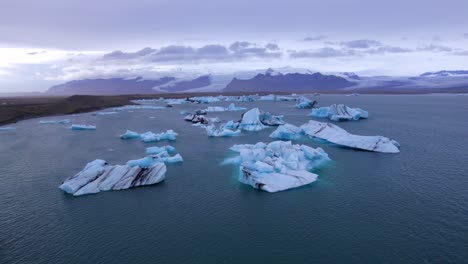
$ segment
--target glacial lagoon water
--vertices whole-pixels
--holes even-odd
[[[369,111],[370,119],[337,124],[353,134],[381,135],[397,140],[401,145],[401,154],[385,154],[348,149],[306,139],[294,142],[323,148],[334,161],[318,172],[319,180],[311,185],[273,194],[256,190],[237,181],[237,169],[233,166],[219,166],[223,159],[233,155],[228,149],[234,144],[272,141],[268,136],[275,128],[271,128],[258,132],[245,132],[237,138],[208,138],[204,130],[184,121],[179,112],[208,106],[188,104],[161,110],[138,110],[103,116],[85,114],[28,120],[16,124],[16,130],[0,132],[0,263],[326,263],[466,263],[468,259],[468,97],[449,95],[362,96],[322,95],[315,98],[321,106],[342,103]],[[128,160],[144,157],[146,147],[167,145],[167,141],[152,144],[134,140],[122,140],[117,137],[128,129],[139,132],[152,131],[156,133],[171,129],[179,133],[176,141],[170,142],[184,158],[183,164],[169,164],[166,182],[157,185],[76,197],[66,194],[57,188],[64,179],[80,171],[88,162],[100,157],[112,164],[123,164]],[[238,106],[254,107],[284,115],[285,121],[297,125],[308,122],[310,110],[295,109],[292,102],[235,102]],[[74,131],[67,129],[67,125],[38,125],[39,120],[71,118],[72,123],[97,125],[96,131]],[[241,112],[209,113],[224,120],[238,119]],[[209,106],[227,106],[230,102],[218,102]]]

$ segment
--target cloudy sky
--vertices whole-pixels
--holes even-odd
[[[324,72],[353,71],[363,75],[410,75],[419,74],[426,71],[468,69],[468,0],[429,1],[425,0],[290,0],[286,1],[246,0],[92,0],[5,0],[0,2],[0,92],[43,91],[51,85],[75,79],[102,77],[135,77],[155,78],[165,75],[188,77],[208,73],[217,74],[258,69],[287,67],[302,68]]]

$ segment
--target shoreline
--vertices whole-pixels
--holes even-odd
[[[292,92],[237,92],[233,93],[211,92],[205,93],[180,93],[124,95],[75,95],[66,97],[54,96],[32,96],[0,97],[0,126],[16,123],[23,120],[48,116],[67,115],[97,111],[108,108],[126,105],[135,105],[130,101],[141,99],[174,98],[182,98],[198,96],[215,96],[219,95],[234,96],[258,94],[263,95],[274,93],[280,95],[290,95]],[[395,91],[391,93],[382,91],[382,92],[359,91],[359,94],[366,95],[412,95],[451,94],[455,95],[459,93],[451,92],[429,91],[427,90],[423,93],[422,91],[414,92],[401,92]],[[316,91],[321,94],[342,95],[350,94],[358,91]],[[297,94],[312,94],[309,92],[297,92]]]

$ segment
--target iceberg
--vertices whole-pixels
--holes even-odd
[[[295,107],[301,109],[310,109],[314,107],[317,102],[318,101],[312,101],[305,97],[302,96],[298,98]]]
[[[152,166],[157,163],[176,163],[183,162],[182,156],[179,154],[173,155],[175,156],[171,156],[165,151],[162,152],[157,154],[134,160],[129,160],[127,163],[128,166],[133,167],[137,166],[143,168],[148,168]]]
[[[66,179],[59,187],[62,190],[75,196],[97,193],[101,191],[118,190],[126,189],[139,186],[156,184],[164,180],[167,169],[164,163],[160,162],[154,163],[147,167],[132,166],[126,165],[110,165],[104,160],[97,159],[87,164],[83,170],[75,175]]]
[[[156,134],[152,132],[151,131],[140,134],[136,132],[128,130],[123,134],[119,136],[122,139],[141,139],[143,142],[148,143],[155,142],[163,140],[168,140],[173,141],[171,140],[176,140],[177,133],[176,133],[172,130],[168,130],[165,132],[163,132]]]
[[[134,110],[157,110],[164,109],[167,107],[149,105],[126,105],[124,106],[113,108],[114,111]]]
[[[9,131],[16,130],[16,127],[10,126],[6,126],[8,127],[0,127],[0,131]]]
[[[231,150],[239,153],[235,159],[229,159],[227,163],[232,163],[240,166],[240,170],[238,180],[242,183],[249,185],[255,188],[269,192],[276,192],[298,187],[309,184],[317,180],[318,175],[309,171],[327,163],[330,159],[325,151],[320,148],[315,149],[304,145],[294,145],[290,142],[279,141],[275,141],[267,144],[260,142],[254,145],[247,144],[239,145],[234,145]]]
[[[194,102],[201,103],[209,103],[218,102],[221,100],[215,97],[210,96],[206,96],[204,97],[195,97],[189,98],[189,100]]]
[[[76,124],[72,124],[70,127],[71,130],[96,130],[96,126],[90,125],[84,125]]]
[[[203,115],[192,114],[188,114],[188,115],[184,117],[184,120],[189,121],[193,123],[198,123],[205,124],[209,123],[209,119],[207,118]]]
[[[256,101],[255,97],[251,95],[246,95],[242,96],[239,96],[236,101],[243,102],[252,102]]]
[[[244,113],[243,113],[241,122],[239,123],[239,127],[241,130],[252,131],[259,131],[267,127],[260,121],[260,112],[258,108],[254,108],[250,110]]]
[[[211,137],[229,137],[236,136],[241,134],[241,132],[240,130],[236,130],[234,131],[229,129],[222,126],[219,128],[218,128],[213,124],[211,125],[206,127],[206,131],[208,136]]]
[[[164,100],[165,103],[169,105],[177,105],[184,104],[188,102],[186,99],[168,99]]]
[[[233,104],[235,103],[232,103],[228,106],[227,111],[242,111],[247,109],[248,108],[242,107],[237,107]]]
[[[263,112],[265,113],[261,113],[259,118],[260,118],[261,123],[268,126],[276,126],[285,124],[284,120],[282,115],[276,116],[268,112]]]
[[[233,111],[239,111],[246,110],[246,108],[242,107],[237,107],[233,104],[235,103],[231,103],[227,108],[218,106],[207,107],[205,110],[207,112],[216,112]]]
[[[237,129],[239,126],[239,122],[235,122],[232,120],[229,121],[221,126],[224,128],[229,129]]]
[[[349,133],[345,130],[335,125],[328,123],[324,123],[311,120],[300,127],[305,134],[312,138],[322,139],[335,144],[352,148],[385,153],[400,153],[399,144],[397,141],[381,136],[368,136],[354,135]]]
[[[99,116],[103,116],[116,114],[119,112],[113,111],[105,111],[101,112],[97,112],[92,115]]]
[[[71,122],[70,119],[64,119],[62,120],[42,120],[37,123],[41,124],[67,124]]]
[[[260,95],[259,101],[276,101],[276,95],[272,94],[267,95],[261,96]]]
[[[151,155],[157,154],[161,153],[165,151],[169,153],[174,152],[175,150],[175,148],[169,145],[165,145],[167,146],[159,147],[150,147],[146,148],[146,154]]]
[[[359,108],[351,108],[345,105],[341,104],[334,104],[328,107],[323,107],[317,108],[312,110],[310,116],[320,118],[328,118],[333,121],[357,120],[361,118],[368,118],[369,115],[368,112],[363,110]]]
[[[270,137],[273,138],[287,140],[296,140],[300,138],[302,132],[301,128],[298,127],[291,124],[286,124],[284,125],[280,125],[275,131],[270,134]]]

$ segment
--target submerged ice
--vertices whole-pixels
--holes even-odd
[[[317,179],[318,175],[311,172],[310,171],[327,162],[330,160],[326,152],[319,148],[314,149],[305,145],[294,145],[290,142],[276,141],[267,144],[260,142],[254,145],[249,144],[235,145],[230,150],[237,152],[239,156],[229,159],[224,163],[232,163],[240,166],[240,170],[238,180],[242,183],[250,185],[255,188],[270,192],[275,192],[297,187],[312,183]]]

